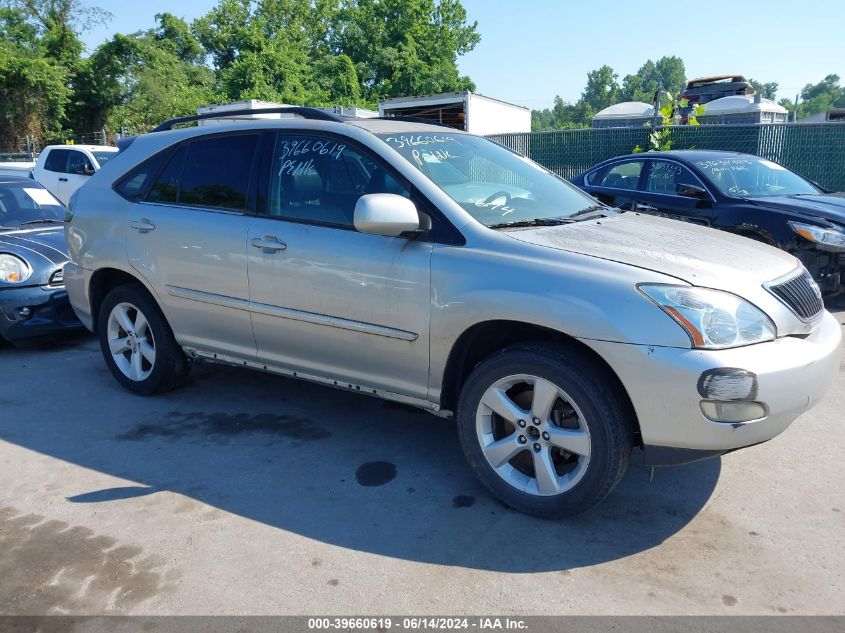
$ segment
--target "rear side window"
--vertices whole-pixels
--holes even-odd
[[[124,197],[132,201],[137,201],[142,198],[152,181],[157,175],[164,163],[173,153],[168,151],[163,151],[148,159],[132,170],[119,181],[115,187],[116,191]],[[175,194],[172,201],[175,201]]]
[[[590,182],[592,184],[603,187],[627,190],[637,190],[639,180],[643,165],[643,160],[637,160],[626,162],[618,163],[609,168],[600,179],[600,182]]]
[[[236,210],[244,210],[246,206],[252,163],[259,135],[247,135],[216,137],[195,141],[188,145],[188,151],[182,175],[178,199],[179,204],[220,208]]]
[[[71,151],[64,149],[51,149],[48,153],[44,166],[45,170],[62,173],[66,172],[68,156]]]
[[[187,150],[188,145],[182,145],[179,149],[172,157],[156,179],[151,188],[147,196],[147,201],[165,203],[176,203],[178,199],[179,187],[179,182]]]

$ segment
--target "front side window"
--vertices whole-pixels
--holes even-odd
[[[478,221],[487,226],[496,226],[514,223],[566,218],[596,206],[595,200],[570,184],[532,161],[488,140],[471,135],[445,132],[410,134],[379,134],[378,138],[394,149]]]
[[[741,155],[695,161],[695,166],[725,195],[739,197],[769,197],[774,196],[816,194],[821,193],[816,187],[796,174],[777,164],[762,158],[748,155]]]
[[[689,185],[701,188],[701,182],[685,167],[676,162],[661,160],[651,160],[647,169],[647,174],[644,191],[668,195],[677,195],[677,188],[681,185]]]
[[[282,133],[277,136],[273,155],[268,212],[271,217],[345,227],[354,227],[354,209],[361,195],[375,193],[390,193],[410,197],[409,191],[383,166],[342,139],[316,136]]]
[[[90,160],[84,153],[76,150],[70,150],[67,165],[67,173],[78,175],[86,175],[93,174],[94,170]]]

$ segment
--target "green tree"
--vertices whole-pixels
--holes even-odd
[[[460,75],[457,66],[457,58],[473,49],[480,40],[476,22],[468,24],[465,10],[459,0],[350,0],[342,4],[337,14],[337,21],[329,39],[334,52],[347,54],[354,64],[361,86],[362,97],[374,104],[379,98],[453,91],[473,90],[475,86],[468,77]]]
[[[778,82],[759,82],[753,79],[748,79],[749,82],[758,94],[759,94],[764,98],[775,101],[779,86]]]
[[[63,62],[69,54],[58,46],[60,38],[50,15],[37,15],[33,12],[38,6],[33,2],[32,10],[22,3],[4,1],[0,6],[0,138],[13,139],[28,135],[40,138],[59,134],[71,93],[68,85],[72,76],[71,69]]]
[[[801,93],[801,101],[798,112],[798,118],[816,113],[825,112],[835,107],[845,107],[845,89],[839,83],[840,77],[835,74],[829,74],[822,81],[815,84],[806,84]]]
[[[637,101],[652,103],[656,90],[662,90],[667,91],[673,94],[679,94],[683,89],[686,79],[685,66],[683,61],[680,57],[672,56],[664,56],[657,61],[647,60],[636,74],[625,76],[622,83],[621,100],[628,101]]]
[[[216,100],[213,71],[202,63],[205,55],[201,46],[191,33],[188,24],[171,14],[165,13],[156,16],[157,27],[127,36],[118,34],[97,48],[83,63],[78,73],[71,118],[77,122],[80,130],[98,129],[105,126],[116,131],[125,128],[134,132],[143,131],[167,118],[194,113],[197,107]]]
[[[608,64],[588,73],[587,84],[581,96],[580,103],[590,107],[595,112],[599,111],[618,102],[620,94],[620,87],[618,83],[618,76]]]

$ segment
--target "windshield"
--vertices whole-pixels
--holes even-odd
[[[398,135],[378,135],[380,139],[395,149],[415,167],[436,184],[451,198],[482,224],[490,227],[566,218],[596,209],[598,202],[560,178],[535,163],[483,138],[457,133],[437,133]]]
[[[95,158],[100,167],[101,167],[109,160],[115,156],[119,152],[95,151],[90,152]]]
[[[32,224],[60,223],[64,221],[65,211],[63,205],[46,190],[34,181],[26,182],[0,182],[0,230],[17,229]]]
[[[775,163],[762,158],[746,156],[695,161],[695,165],[724,195],[740,197],[765,197],[821,193],[818,189],[798,175]]]

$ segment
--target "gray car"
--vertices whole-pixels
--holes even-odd
[[[454,419],[468,463],[486,487],[509,506],[544,518],[584,512],[609,494],[624,475],[633,447],[642,448],[647,464],[664,465],[695,461],[776,437],[825,393],[839,370],[842,334],[838,322],[824,309],[819,289],[795,257],[749,239],[671,220],[611,210],[533,162],[487,140],[447,128],[399,119],[350,120],[306,108],[289,111],[298,117],[171,130],[172,121],[126,145],[73,197],[66,229],[71,260],[63,275],[74,309],[84,324],[98,334],[106,364],[120,384],[136,394],[155,394],[182,384],[192,364],[202,358],[285,375],[408,404]]]

